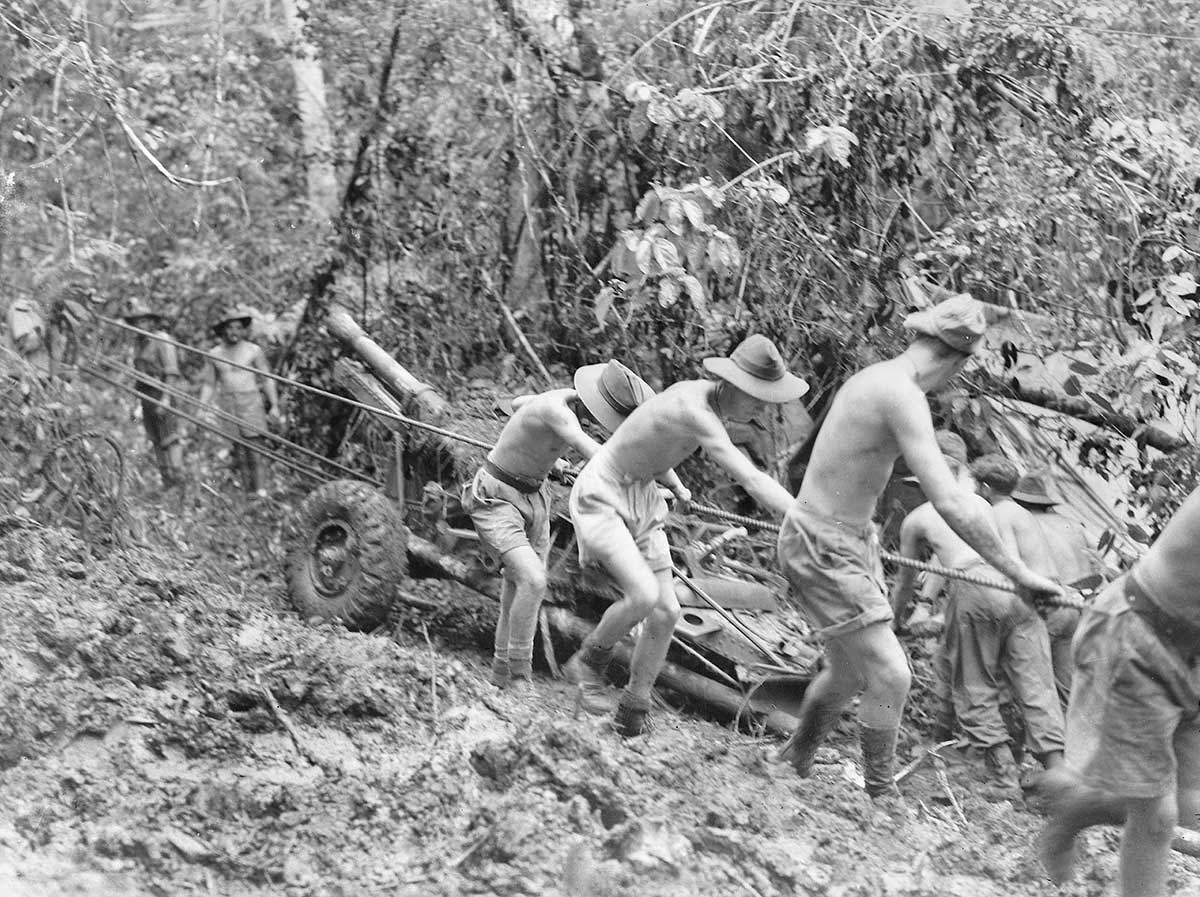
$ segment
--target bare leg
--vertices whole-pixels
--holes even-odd
[[[1085,828],[1097,825],[1119,825],[1125,823],[1126,807],[1125,801],[1100,790],[1082,785],[1065,767],[1060,766],[1046,771],[1039,785],[1048,800],[1049,819],[1039,838],[1039,855],[1052,881],[1060,884],[1070,879],[1076,855],[1075,836]]]
[[[499,614],[494,639],[494,650],[490,680],[493,685],[502,688],[508,684],[510,677],[508,645],[509,641],[511,610],[515,589],[515,585],[507,574],[507,568],[502,579]]]
[[[1122,894],[1126,897],[1165,897],[1168,859],[1177,818],[1176,802],[1173,794],[1162,798],[1130,801],[1121,844],[1121,868]]]
[[[779,760],[791,763],[801,777],[810,776],[816,752],[837,723],[844,709],[865,684],[852,658],[847,654],[839,640],[831,639],[827,644],[825,655],[826,664],[806,689],[799,713],[799,724],[780,752]]]
[[[529,679],[532,673],[533,644],[538,621],[538,612],[547,594],[547,583],[543,559],[528,545],[512,549],[504,554],[505,580],[512,583],[512,593],[509,608],[506,651],[510,671],[513,677]]]
[[[671,570],[656,573],[658,585],[658,602],[645,620],[633,654],[627,691],[634,696],[648,701],[652,686],[663,666],[673,633],[681,611],[673,587]]]

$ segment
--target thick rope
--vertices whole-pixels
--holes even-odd
[[[886,551],[881,551],[881,557],[886,561],[916,570],[1012,593],[1018,592],[1016,586],[1008,580],[999,580],[945,567]],[[696,503],[690,503],[691,510],[751,528],[778,533],[782,527],[778,524],[731,512],[712,506]],[[1041,600],[1045,605],[1081,609],[1086,606],[1084,601],[1065,595]]]
[[[270,378],[284,384],[389,418],[413,427],[489,451],[494,445],[422,421],[349,399],[343,396],[256,368],[240,364],[183,343],[96,313],[97,318],[109,324],[143,336],[170,344],[214,361]],[[880,553],[883,559],[901,566],[1003,591],[1017,593],[1017,587],[1007,580],[996,580],[933,564],[885,551]],[[752,528],[779,533],[781,525],[699,503],[691,503],[688,507],[696,512]],[[1041,601],[1047,605],[1080,609],[1086,606],[1082,600],[1063,595]]]

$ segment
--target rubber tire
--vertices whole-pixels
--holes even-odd
[[[301,505],[295,527],[294,547],[287,558],[287,589],[294,606],[303,616],[340,621],[349,629],[370,630],[384,622],[395,599],[395,590],[407,575],[407,531],[394,503],[365,483],[353,480],[338,480],[323,485],[310,494]],[[345,537],[349,575],[332,580],[320,578],[319,542],[330,534]]]

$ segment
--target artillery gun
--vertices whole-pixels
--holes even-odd
[[[457,497],[460,484],[470,479],[504,422],[496,416],[451,405],[373,342],[346,312],[334,310],[326,326],[356,357],[336,361],[333,379],[392,434],[389,468],[382,491],[360,480],[340,479],[321,485],[306,497],[298,512],[286,568],[290,598],[304,616],[335,620],[356,629],[371,629],[383,622],[395,602],[406,600],[404,584],[411,571],[452,578],[489,597],[498,599],[500,582],[497,566],[482,550]],[[676,591],[684,609],[660,683],[727,715],[757,719],[769,730],[791,730],[794,710],[820,658],[805,624],[780,598],[786,581],[756,564],[730,556],[731,545],[746,538],[744,528],[724,529],[684,516],[670,522],[667,529],[680,578]],[[548,642],[551,628],[570,641],[580,640],[617,592],[601,573],[579,566],[572,525],[565,511],[566,485],[557,485],[548,571],[552,595],[544,614],[542,636]],[[618,660],[629,649],[618,646]]]

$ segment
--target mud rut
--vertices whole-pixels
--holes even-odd
[[[902,829],[875,821],[855,782],[853,722],[844,723],[813,778],[802,782],[769,761],[776,744],[670,709],[658,709],[652,734],[624,742],[597,720],[572,718],[569,693],[542,670],[526,697],[493,690],[484,680],[486,656],[473,641],[491,626],[491,604],[453,583],[414,579],[409,587],[435,609],[421,616],[406,608],[371,635],[301,621],[286,605],[275,556],[283,507],[273,504],[228,508],[213,502],[179,516],[160,512],[142,523],[146,545],[96,558],[72,533],[7,521],[0,527],[0,889],[8,897],[199,895],[640,895],[1071,895],[1107,894],[1115,871],[1115,833],[1090,833],[1076,881],[1060,891],[1044,883],[1030,847],[1040,819],[1026,807],[981,800],[969,776],[950,772],[960,816],[930,767],[922,767],[904,785],[917,818]],[[1177,854],[1171,859],[1173,894],[1200,895],[1200,862]],[[922,733],[910,729],[902,744],[902,762],[915,755]]]

